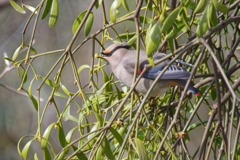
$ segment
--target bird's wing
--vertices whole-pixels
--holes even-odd
[[[178,66],[172,65],[164,72],[164,73],[161,77],[160,79],[167,79],[171,80],[178,79],[188,79],[190,75],[190,72],[189,72],[184,68]],[[165,67],[166,66],[157,66],[154,68],[152,68],[143,75],[143,78],[154,79],[156,79],[158,75],[162,73],[162,72]]]
[[[188,79],[189,75],[190,77],[190,72],[187,71],[187,69],[174,65],[171,65],[165,72],[160,79]],[[146,72],[143,76],[143,78],[151,79],[155,79],[162,71],[170,61],[169,59],[166,60],[160,63],[153,68],[153,67]],[[128,73],[132,74],[134,73],[135,63],[135,59],[129,59],[123,63],[123,67],[127,70]],[[139,64],[139,68],[137,73],[138,75],[141,74],[145,64],[149,64],[148,60],[146,58],[142,58],[142,60],[140,56]],[[155,55],[154,60],[157,60],[163,57],[165,57],[161,55],[160,56],[156,56]]]

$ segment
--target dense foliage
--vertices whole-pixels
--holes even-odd
[[[136,6],[133,1],[121,0],[114,0],[109,8],[105,7],[105,0],[93,0],[90,6],[84,11],[79,11],[79,15],[72,25],[72,39],[65,48],[38,54],[32,45],[35,33],[37,29],[38,21],[49,21],[49,27],[55,27],[59,14],[59,5],[61,5],[58,0],[42,0],[39,5],[34,7],[24,4],[24,0],[19,1],[20,5],[13,1],[9,0],[14,9],[23,14],[27,8],[32,12],[22,31],[22,43],[15,51],[12,58],[4,58],[10,62],[9,67],[15,64],[21,81],[19,91],[25,91],[29,96],[38,114],[38,129],[34,135],[27,135],[20,139],[18,145],[18,151],[22,159],[27,159],[29,149],[32,143],[38,143],[43,150],[45,159],[136,159],[229,159],[240,159],[240,145],[239,141],[240,127],[239,105],[240,101],[239,91],[240,79],[239,73],[240,61],[236,54],[240,40],[240,29],[239,0],[222,1],[214,0],[174,0],[170,1],[164,0],[136,0]],[[162,61],[154,62],[152,56],[157,51],[167,53],[167,57],[182,60],[193,64],[193,67],[185,66],[193,74],[189,79],[188,84],[194,79],[195,85],[201,91],[201,96],[197,97],[175,86],[161,97],[148,98],[151,88],[145,96],[134,92],[134,87],[141,76],[136,77],[136,83],[129,89],[119,81],[114,79],[114,75],[105,73],[106,63],[101,60],[95,63],[94,53],[98,52],[94,45],[100,45],[103,52],[105,40],[110,40],[114,43],[119,42],[129,42],[138,55],[140,49],[145,49],[150,65],[145,66],[146,69]],[[41,56],[47,56],[52,53],[60,57],[46,75],[39,75],[39,68],[34,68],[33,60],[36,64]],[[91,41],[92,59],[92,64],[82,64],[77,67],[74,55],[87,41]],[[74,80],[71,85],[77,85],[78,91],[72,94],[61,80],[68,78],[63,76],[63,72],[71,72],[63,69],[69,62],[72,68]],[[42,122],[50,105],[55,107],[58,120],[46,127],[42,127]],[[126,21],[134,21],[136,28],[135,32],[129,33],[127,27],[125,33],[120,34],[114,27]],[[43,84],[47,84],[52,89],[44,108],[40,110],[40,98]],[[58,130],[57,134],[62,150],[57,153],[52,145],[48,140],[54,128]],[[87,92],[81,84],[81,71],[89,68],[89,88],[93,88],[91,92]],[[103,16],[103,24],[96,33],[91,34],[92,24],[99,16]],[[60,113],[56,102],[58,97],[66,99],[65,109]],[[209,116],[204,118],[198,114],[198,109],[206,105],[209,110]],[[199,135],[200,143],[192,145],[189,133]],[[72,121],[76,126],[69,131],[63,128],[66,121]],[[84,32],[85,38],[81,44],[74,44],[80,32]],[[78,107],[78,117],[73,116],[70,112],[72,103]],[[24,46],[28,48],[24,59],[20,59],[18,56]],[[102,15],[96,15],[91,11],[95,8],[102,11]],[[31,39],[28,43],[24,38],[26,34],[32,34]],[[33,29],[26,31],[31,21],[34,21]],[[39,86],[32,85],[35,80],[42,80]],[[22,139],[30,139],[21,149]],[[119,10],[123,7],[128,12],[124,16]],[[34,97],[30,91],[37,89],[38,96]],[[28,76],[30,70],[34,72],[34,77]],[[78,132],[78,138],[72,139],[74,133]],[[82,99],[82,104],[77,103],[75,99]],[[30,85],[26,85],[27,79],[31,79]],[[199,128],[203,130],[201,135],[197,133]],[[99,82],[101,77],[103,77],[103,86]],[[96,116],[95,121],[91,120],[92,115]],[[33,158],[39,159],[36,153]],[[96,37],[101,34],[101,39]],[[192,120],[197,117],[197,121]],[[110,33],[110,29],[114,34]]]

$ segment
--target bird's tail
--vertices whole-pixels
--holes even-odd
[[[199,90],[190,84],[188,88],[188,90],[197,96],[200,96],[201,94]],[[174,81],[179,84],[180,87],[184,88],[186,85],[187,80],[176,80],[178,81]]]
[[[190,91],[197,96],[200,96],[201,94],[199,90],[198,89],[194,87],[190,84],[188,88],[189,92]]]

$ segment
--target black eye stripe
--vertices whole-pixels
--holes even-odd
[[[121,48],[124,48],[128,49],[132,46],[128,45],[130,46],[119,46],[115,48],[110,52],[108,54],[102,53],[106,56],[109,57],[117,50]]]

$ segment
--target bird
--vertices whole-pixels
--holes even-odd
[[[103,51],[95,54],[95,58],[101,58],[105,60],[110,66],[116,78],[121,81],[129,87],[131,87],[133,82],[134,74],[136,59],[136,50],[130,50],[131,45],[125,42],[120,43],[116,43],[111,45]],[[150,94],[151,97],[156,97],[161,95],[166,92],[173,86],[178,86],[184,88],[191,73],[185,68],[177,66],[172,64],[164,73],[160,79],[157,82]],[[141,93],[145,95],[157,77],[171,60],[170,58],[165,60],[151,68],[146,72],[145,72],[135,88],[136,91]],[[137,75],[140,75],[145,65],[149,63],[145,50],[140,50],[139,55],[139,62],[138,66]],[[154,61],[159,60],[167,55],[163,53],[155,52],[153,56]],[[198,89],[194,87],[190,84],[188,90],[197,96],[201,95]],[[184,63],[180,59],[175,62]]]

